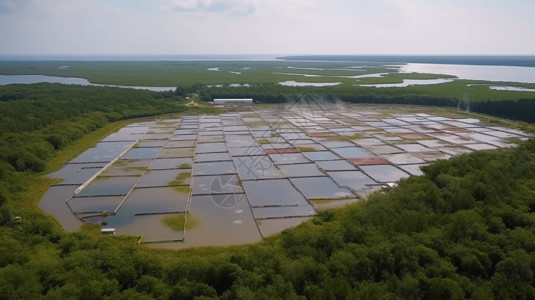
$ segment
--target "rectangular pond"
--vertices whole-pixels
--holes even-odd
[[[243,184],[250,203],[252,207],[262,207],[285,206],[296,206],[301,201],[305,199],[291,184],[287,179],[276,179],[273,180],[244,181]]]
[[[282,178],[286,176],[285,174],[276,167],[268,156],[240,156],[236,157],[233,157],[234,165],[235,165],[239,175],[242,180],[254,180],[261,179],[278,178]]]
[[[50,176],[66,179],[55,184],[43,198],[39,206],[59,220],[67,230],[75,230],[84,222],[102,223],[109,227],[116,227],[119,234],[142,235],[142,241],[161,247],[178,248],[205,245],[228,245],[258,241],[263,237],[306,220],[321,210],[343,206],[355,202],[388,183],[413,175],[422,175],[420,167],[434,161],[478,150],[513,146],[508,138],[528,139],[530,136],[518,130],[488,125],[470,117],[455,118],[411,111],[417,107],[393,106],[383,110],[380,106],[326,105],[320,108],[309,105],[273,106],[236,107],[240,111],[217,115],[189,115],[135,124],[110,135]],[[88,182],[95,174],[100,174],[95,180]]]
[[[345,198],[353,196],[353,195],[349,189],[340,187],[333,182],[329,177],[312,177],[308,178],[291,178],[292,183],[302,192],[307,199],[328,199]]]

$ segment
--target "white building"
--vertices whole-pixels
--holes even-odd
[[[242,99],[213,99],[213,104],[216,105],[245,105],[250,105],[253,103],[253,99],[251,98],[244,98]]]

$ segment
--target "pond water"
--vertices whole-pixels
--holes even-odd
[[[337,185],[328,177],[312,177],[308,178],[291,178],[292,183],[309,199],[329,199],[344,198],[349,197],[353,195],[347,188],[342,188]]]
[[[151,164],[149,169],[153,170],[164,169],[186,168],[191,168],[191,167],[193,163],[193,159],[191,158],[159,158],[161,159],[157,159],[153,160],[152,164]]]
[[[357,171],[339,171],[335,172],[328,172],[328,174],[339,186],[346,187],[357,193],[363,194],[368,193],[372,190],[374,185],[378,185],[375,181],[361,172]]]
[[[112,212],[116,210],[124,199],[124,196],[105,196],[103,197],[73,197],[67,202],[72,211],[76,213],[83,213],[94,212],[101,213],[105,211]]]
[[[183,231],[176,231],[164,225],[162,221],[168,217],[181,219],[183,223],[185,213],[167,213],[165,214],[135,215],[131,223],[117,228],[117,234],[141,235],[143,242],[174,241],[181,240],[183,239]]]
[[[306,163],[310,162],[303,154],[299,153],[284,153],[280,154],[269,154],[269,156],[273,161],[274,163],[278,165],[291,164],[302,163]]]
[[[164,148],[160,153],[157,158],[189,158],[194,156],[194,148]]]
[[[304,107],[273,106],[213,116],[190,116],[133,124],[111,135],[50,176],[66,178],[50,188],[39,205],[58,220],[69,231],[77,230],[83,222],[107,223],[106,227],[115,227],[118,233],[142,235],[145,242],[154,242],[154,246],[179,248],[201,245],[225,245],[253,242],[282,228],[295,225],[324,209],[338,207],[352,203],[378,189],[383,182],[393,182],[411,175],[421,175],[419,167],[432,161],[482,149],[511,147],[506,138],[528,139],[528,135],[519,130],[487,125],[474,118],[448,118],[430,114],[395,111],[376,112],[376,107],[342,105],[317,110]],[[370,129],[363,138],[349,139],[359,147],[347,141],[326,137],[341,134],[353,135]],[[185,230],[174,231],[161,222],[172,216],[178,226],[187,219]],[[155,140],[142,139],[131,151],[127,151],[147,131]],[[273,143],[267,144],[259,145],[260,138]],[[384,127],[380,132],[369,125]],[[97,174],[101,174],[94,181],[86,182]],[[182,128],[171,133],[179,123]],[[265,130],[249,130],[265,126]],[[173,140],[184,137],[188,140]]]
[[[324,176],[324,175],[317,167],[315,163],[310,163],[306,164],[295,164],[279,165],[279,168],[290,177],[305,177]]]
[[[215,153],[199,153],[195,155],[195,161],[201,162],[208,161],[217,161],[232,160],[229,153],[227,152],[219,152]]]
[[[156,148],[152,147],[154,148],[134,148],[129,150],[123,157],[125,159],[151,159],[156,158],[162,149],[163,148]]]
[[[278,233],[288,228],[294,227],[302,223],[311,219],[311,217],[285,217],[287,218],[275,219],[264,219],[259,222],[259,226],[262,236],[265,237]]]
[[[66,202],[66,201],[72,197],[77,186],[51,186],[45,194],[41,199],[39,203],[39,207],[53,216],[57,220],[59,221],[65,230],[70,231],[74,231],[78,230],[82,223],[78,217],[73,214]]]
[[[274,219],[288,218],[293,217],[308,217],[312,216],[316,214],[314,207],[304,200],[303,203],[298,204],[297,206],[285,207],[265,207],[253,208],[254,215],[257,220]]]
[[[196,153],[206,153],[223,152],[227,152],[227,147],[225,143],[200,143],[202,144],[198,144],[196,149]]]
[[[369,157],[373,157],[374,155],[370,152],[362,148],[356,147],[347,147],[343,148],[338,148],[332,149],[332,151],[344,158],[356,158]]]
[[[397,154],[393,154],[384,156],[387,160],[393,164],[399,165],[408,164],[415,164],[424,163],[424,161],[414,154],[410,153],[401,153]]]
[[[229,174],[236,173],[233,162],[231,161],[225,161],[223,162],[195,162],[193,169],[193,175],[214,175]]]
[[[248,147],[237,147],[229,148],[229,153],[233,156],[246,156],[261,155],[265,155],[265,152],[261,147],[257,146],[250,146]]]
[[[166,186],[185,185],[189,185],[190,181],[191,173],[191,169],[171,169],[169,170],[151,170],[145,173],[140,179],[136,186],[137,187],[151,187]]]
[[[126,150],[133,145],[133,142],[100,142],[94,148],[90,148],[70,162],[73,163],[85,163],[106,162],[110,162]]]
[[[232,201],[233,205],[220,205],[228,201],[228,195],[192,196],[190,214],[187,220],[191,219],[186,225],[186,237],[188,245],[192,246],[215,245],[231,245],[256,242],[261,240],[261,235],[247,200],[243,195]],[[191,227],[187,224],[194,224]]]
[[[129,160],[125,159],[118,160],[110,166],[107,167],[101,175],[104,176],[140,176],[146,171],[152,160],[136,159]]]
[[[55,178],[65,178],[62,182],[55,185],[80,185],[89,179],[98,172],[107,164],[105,163],[70,163],[64,165],[59,171],[49,174],[48,177]]]
[[[283,172],[279,170],[267,156],[240,156],[232,158],[236,167],[239,175],[241,179],[248,180],[264,179],[275,178],[282,178],[287,176]]]
[[[419,176],[424,174],[420,167],[426,165],[424,164],[410,164],[406,165],[398,166],[402,169],[412,175]]]
[[[378,182],[395,182],[403,178],[409,177],[409,174],[408,174],[393,166],[389,165],[375,165],[371,166],[362,166],[360,167],[365,173]]]
[[[139,179],[140,178],[135,176],[121,177],[104,177],[100,176],[102,177],[98,177],[93,181],[78,194],[78,196],[98,196],[125,195],[129,193],[132,189]]]
[[[313,161],[320,161],[333,160],[337,160],[341,158],[328,151],[313,151],[311,152],[303,152],[302,154],[309,159]]]
[[[291,184],[287,179],[276,179],[273,180],[244,181],[243,185],[248,196],[249,201],[252,207],[265,207],[288,206],[297,206],[304,198]]]
[[[333,160],[329,161],[317,161],[316,164],[322,169],[327,171],[331,171],[352,170],[356,170],[356,167],[345,160]]]
[[[219,175],[215,176],[193,176],[193,195],[201,195],[222,194],[245,193],[242,187],[238,175]]]
[[[132,192],[120,207],[116,214],[108,217],[107,220],[107,227],[117,227],[132,223],[134,216],[141,214],[152,214],[178,212],[185,212],[188,198],[188,194],[171,187],[160,187],[156,188],[135,188]]]

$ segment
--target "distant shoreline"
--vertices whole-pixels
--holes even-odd
[[[0,61],[102,61],[111,62],[115,61],[126,62],[146,62],[163,61],[285,61],[334,62],[384,63],[396,64],[413,63],[442,64],[471,65],[518,66],[523,67],[535,67],[535,55],[285,55],[249,55],[245,54],[227,55],[117,55],[104,55],[68,54],[46,54],[42,55],[32,54],[0,54]]]
[[[289,61],[320,61],[333,62],[386,63],[398,64],[405,63],[449,64],[464,65],[482,65],[505,66],[535,67],[535,55],[303,55],[299,56],[290,56],[276,57],[279,59]]]

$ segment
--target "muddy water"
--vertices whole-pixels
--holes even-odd
[[[180,213],[178,214],[167,214],[145,215],[138,215],[134,216],[132,223],[122,226],[117,229],[117,234],[125,234],[137,236],[142,236],[142,242],[148,242],[166,241],[183,240],[183,230],[176,231],[168,227],[163,224],[163,219],[171,217],[181,218],[183,223],[184,213]]]
[[[123,196],[101,196],[97,197],[74,197],[70,199],[67,203],[73,212],[78,213],[87,213],[112,212],[116,210],[119,206],[125,197]]]
[[[311,217],[297,217],[295,218],[271,219],[264,219],[259,222],[259,226],[263,237],[266,237],[280,232],[286,229],[297,226],[302,223],[311,219]]]
[[[173,187],[163,187],[159,188],[139,188],[134,190],[124,202],[119,209],[116,214],[107,218],[108,227],[120,227],[124,225],[130,224],[134,221],[134,216],[141,214],[156,214],[176,212],[185,212],[188,198],[188,193]]]
[[[187,246],[222,245],[230,245],[256,242],[261,240],[261,236],[247,200],[244,195],[241,199],[233,200],[234,206],[221,205],[221,203],[228,203],[227,195],[220,195],[218,196],[192,196],[190,213],[192,215],[187,217],[191,220],[186,225],[186,236]],[[177,245],[178,248],[183,245]]]

